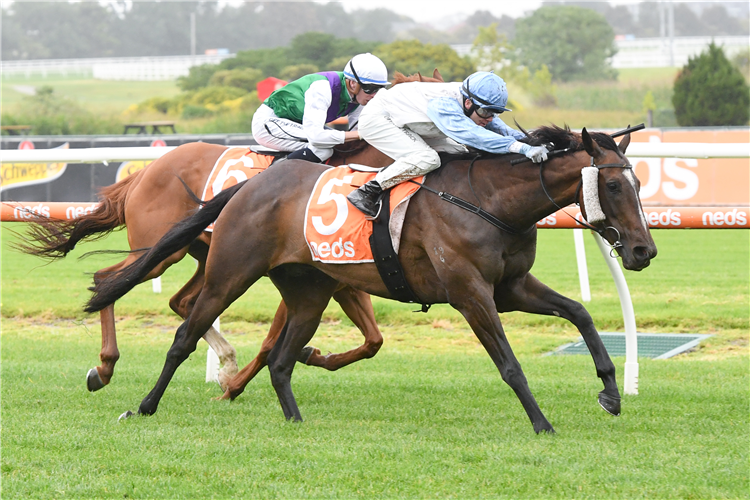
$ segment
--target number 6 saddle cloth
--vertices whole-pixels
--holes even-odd
[[[346,197],[350,192],[374,178],[378,171],[362,171],[354,170],[348,165],[329,169],[322,173],[316,183],[307,205],[305,216],[304,234],[312,255],[313,260],[325,263],[364,263],[375,262],[369,241],[373,231],[372,221],[366,220],[364,214],[349,203]],[[404,182],[392,188],[386,195],[390,195],[390,223],[389,228],[394,250],[398,253],[401,231],[408,201],[419,188],[417,184],[410,182]],[[425,177],[420,177],[413,180],[421,183]]]
[[[253,152],[247,147],[230,147],[219,157],[208,178],[201,197],[202,201],[209,201],[222,191],[236,184],[252,177],[266,169],[277,158],[272,155],[265,155]],[[205,231],[213,231],[213,224],[211,224]]]

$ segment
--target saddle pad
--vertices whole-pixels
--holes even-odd
[[[369,241],[372,231],[372,222],[365,219],[364,215],[345,199],[350,192],[374,178],[377,173],[354,171],[346,166],[342,166],[329,169],[322,173],[316,183],[307,205],[305,219],[304,233],[314,261],[326,263],[368,263],[374,261]],[[406,202],[419,189],[419,185],[409,182],[404,182],[389,190],[391,214],[402,204]],[[413,179],[419,183],[423,182],[423,177]]]
[[[274,156],[258,154],[252,151],[247,147],[230,147],[220,156],[213,168],[206,182],[201,199],[206,202],[212,199],[223,190],[252,177],[266,169],[275,160]],[[213,223],[205,230],[213,231]]]

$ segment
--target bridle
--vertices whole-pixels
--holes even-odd
[[[539,170],[540,184],[547,198],[552,202],[554,206],[581,225],[597,233],[611,247],[610,254],[613,258],[617,258],[616,249],[623,247],[620,240],[621,236],[617,228],[611,226],[607,226],[602,229],[598,228],[584,220],[581,220],[571,215],[562,207],[560,207],[550,195],[546,188],[543,177],[543,172],[544,162],[540,162]],[[600,170],[604,168],[620,168],[633,170],[633,166],[629,163],[618,163],[596,164],[592,155],[590,166]],[[577,186],[575,196],[576,204],[580,206],[581,204],[579,200],[583,184],[582,177]],[[614,243],[609,243],[609,239],[606,238],[606,232],[612,230],[615,234]],[[549,154],[567,152],[569,148],[564,150],[551,151]]]

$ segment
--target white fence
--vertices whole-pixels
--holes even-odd
[[[136,81],[159,80],[172,80],[180,76],[187,76],[191,67],[206,64],[216,64],[227,58],[235,56],[233,54],[213,55],[146,57],[118,58],[63,59],[35,60],[0,61],[0,69],[3,78],[17,77],[21,76],[27,78],[34,76],[46,77],[52,75],[91,77],[104,80],[123,80]]]
[[[707,47],[712,41],[723,48],[727,57],[731,58],[742,50],[747,50],[750,45],[750,37],[744,36],[721,36],[719,37],[675,37],[671,39],[667,37],[661,38],[647,38],[615,40],[617,53],[612,60],[612,67],[617,68],[674,67],[683,67],[688,61],[689,57],[695,56],[705,51]],[[472,44],[461,44],[450,46],[460,55],[470,55],[472,51]]]

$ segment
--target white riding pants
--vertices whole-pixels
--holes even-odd
[[[407,180],[426,174],[440,167],[440,158],[436,150],[455,152],[465,152],[466,148],[446,136],[433,124],[412,124],[416,130],[424,133],[427,137],[423,138],[420,134],[408,128],[396,126],[390,116],[374,98],[361,113],[358,128],[360,137],[382,152],[395,160],[393,164],[383,169],[376,175],[375,179],[383,189],[387,189]]]
[[[323,148],[314,146],[307,141],[302,125],[291,120],[283,118],[279,118],[269,106],[262,103],[253,116],[252,125],[252,134],[257,143],[263,146],[281,151],[293,151],[308,148],[322,161],[329,159],[333,153],[333,148]]]

